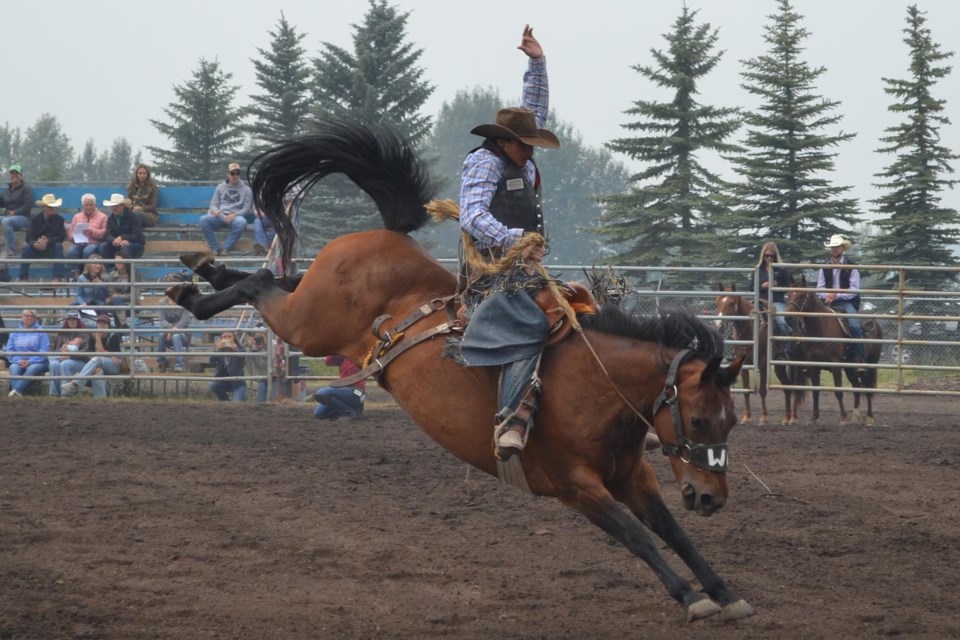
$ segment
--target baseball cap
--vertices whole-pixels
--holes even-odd
[[[75,310],[71,310],[66,313],[66,317],[71,318],[80,318],[80,312]]]
[[[235,162],[228,164],[228,171],[240,171],[241,169],[240,164]]]
[[[98,323],[101,322],[105,322],[110,323],[111,321],[111,317],[105,314],[101,314],[97,316],[96,320]]]
[[[15,172],[18,173],[22,173],[22,169],[21,165],[17,164],[14,164],[10,166],[9,171],[11,173]]]

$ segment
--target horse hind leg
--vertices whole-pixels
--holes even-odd
[[[750,387],[750,375],[748,370],[744,369],[741,373],[741,385],[745,392],[743,393],[744,405],[744,411],[743,415],[740,419],[740,424],[750,424],[752,416],[750,397],[752,391]]]
[[[261,269],[253,274],[247,274],[244,279],[220,291],[210,294],[202,294],[194,283],[184,283],[173,286],[166,290],[167,295],[178,304],[188,310],[199,320],[205,320],[219,313],[240,304],[254,304],[269,291],[280,289],[275,286],[272,272],[266,269]]]
[[[218,291],[226,289],[249,277],[252,273],[233,269],[229,269],[224,265],[215,265],[215,255],[209,251],[205,251],[181,255],[179,261],[204,280],[209,283]]]

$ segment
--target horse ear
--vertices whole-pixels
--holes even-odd
[[[741,356],[734,360],[732,364],[726,367],[721,367],[722,358],[718,357],[712,359],[706,366],[701,374],[700,383],[701,387],[712,384],[719,388],[729,388],[735,381],[741,370],[745,356]]]
[[[734,281],[731,286],[730,292],[736,292],[736,285]]]
[[[719,357],[715,357],[708,362],[701,374],[700,385],[702,387],[714,382],[714,376],[718,373],[722,359]]]
[[[809,286],[806,279],[805,274],[801,274],[801,286],[805,288]]]
[[[722,282],[718,282],[717,285],[718,289],[716,289],[720,292],[724,292],[724,286]]]

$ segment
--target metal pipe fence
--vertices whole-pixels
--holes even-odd
[[[880,323],[884,333],[882,339],[861,339],[863,344],[881,344],[881,361],[865,366],[894,373],[875,393],[953,393],[949,390],[928,391],[916,385],[917,379],[929,374],[948,375],[960,373],[960,291],[944,289],[935,291],[910,288],[906,272],[931,271],[957,275],[960,269],[895,265],[855,265],[864,273],[897,273],[896,284],[889,288],[862,288],[863,307],[855,317]],[[705,321],[751,321],[757,336],[764,315],[757,312],[761,299],[773,310],[772,297],[780,291],[786,295],[801,288],[772,286],[761,295],[758,278],[753,278],[753,288],[744,285],[757,272],[752,268],[623,266],[612,269],[625,276],[630,286],[620,304],[635,313],[657,313],[677,305],[693,311]],[[156,344],[159,335],[166,332],[156,321],[166,305],[156,304],[173,281],[142,277],[140,273],[155,273],[159,267],[172,271],[180,266],[175,258],[122,259],[131,272],[129,282],[90,283],[95,287],[125,287],[129,303],[96,306],[96,310],[130,318],[126,325],[110,329],[124,335],[124,350],[104,355],[125,358],[129,372],[110,378],[148,384],[175,381],[187,383],[211,382],[211,376],[191,373],[156,374],[146,363],[157,357]],[[281,344],[282,356],[277,357],[276,338],[251,306],[236,306],[236,313],[202,322],[194,321],[187,332],[201,340],[228,329],[245,336],[264,335],[268,348],[237,353],[235,357],[261,360],[261,372],[221,379],[268,384],[268,395],[274,392],[273,386],[284,377],[319,382],[336,377],[291,370],[291,361],[314,360]],[[0,283],[0,315],[8,317],[27,307],[43,312],[45,323],[39,330],[54,336],[63,329],[52,321],[70,310],[86,310],[72,303],[71,294],[78,283],[42,281],[21,283]],[[825,386],[792,387],[777,383],[772,373],[773,365],[824,366],[831,364],[774,358],[776,343],[793,341],[798,344],[814,338],[768,334],[767,343],[727,339],[728,355],[732,346],[750,346],[753,350],[754,373],[759,373],[761,349],[766,352],[768,389],[804,388],[830,391],[838,388]],[[738,291],[724,293],[746,297],[754,308],[750,315],[721,317],[716,310],[717,284],[735,281]],[[564,280],[583,280],[590,265],[547,265],[549,272]],[[230,257],[221,260],[233,268],[263,267],[262,258]],[[797,273],[822,268],[820,263],[779,263],[770,267],[783,267]],[[191,347],[187,356],[195,360],[221,354],[215,350]],[[5,349],[6,336],[13,328],[0,329],[0,348]],[[782,313],[788,317],[827,315],[789,311]],[[456,259],[439,260],[454,272],[458,267]],[[751,389],[737,390],[746,393],[756,391],[760,376],[754,375]],[[208,284],[192,279],[203,292],[212,291]],[[825,342],[850,342],[854,339],[816,338]],[[298,267],[307,268],[312,260],[298,259]],[[840,291],[836,289],[811,289],[819,294]],[[63,259],[64,263],[77,264],[85,261]],[[0,260],[0,264],[19,262],[23,260]],[[119,261],[101,260],[107,267]],[[43,376],[43,380],[67,378]],[[11,353],[0,350],[0,358]],[[49,264],[51,260],[30,261]],[[98,330],[88,326],[88,334]]]

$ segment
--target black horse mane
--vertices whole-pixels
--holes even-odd
[[[629,314],[612,304],[604,304],[597,314],[585,314],[578,317],[583,329],[660,344],[669,349],[692,349],[694,357],[708,362],[723,355],[723,339],[717,331],[700,320],[694,313],[682,308],[670,309],[656,315]]]
[[[381,215],[385,229],[407,234],[420,228],[431,219],[424,206],[439,190],[409,140],[387,125],[366,123],[344,118],[329,118],[315,121],[312,133],[285,140],[258,156],[251,166],[255,173],[251,181],[255,205],[271,219],[279,237],[284,259],[291,255],[296,236],[296,229],[284,211],[284,196],[296,184],[304,193],[326,176],[342,173],[371,197]]]

